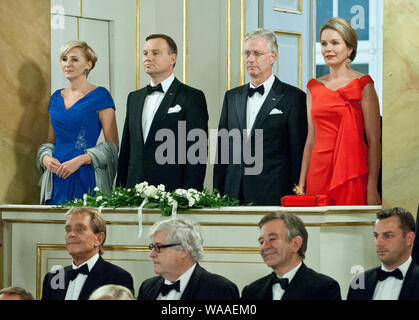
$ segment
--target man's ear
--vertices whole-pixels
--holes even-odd
[[[413,246],[414,241],[415,237],[415,233],[411,231],[406,234],[406,239],[407,243],[409,246]]]
[[[300,249],[302,245],[303,241],[302,237],[301,236],[297,236],[292,239],[292,244],[293,252],[297,253]]]
[[[100,232],[96,234],[95,235],[98,243],[98,247],[103,244],[105,237],[105,236],[104,232]]]

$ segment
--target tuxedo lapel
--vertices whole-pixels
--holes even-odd
[[[99,257],[89,274],[86,280],[80,293],[78,301],[79,300],[88,300],[90,295],[93,291],[99,287],[102,282],[101,279],[102,279],[104,274],[105,274],[104,265],[105,263],[102,257]]]
[[[153,141],[156,133],[159,129],[164,128],[163,124],[167,115],[169,108],[173,106],[173,103],[181,84],[181,82],[175,78],[165,94],[163,99],[156,112],[152,122],[150,128],[145,144],[149,143]]]
[[[415,263],[416,262],[412,261],[406,274],[398,300],[408,300],[413,298],[412,292],[419,289],[415,288],[418,286],[419,273],[419,269]]]
[[[251,136],[255,134],[255,129],[262,128],[262,124],[269,115],[272,110],[277,106],[280,101],[284,96],[281,82],[275,77],[275,79],[271,89],[266,98],[260,110],[257,115],[253,126],[251,129]]]
[[[180,299],[181,300],[194,300],[194,294],[199,284],[200,278],[203,271],[203,269],[199,266],[198,262],[194,270],[182,295]]]
[[[147,296],[147,300],[156,300],[159,295],[161,291],[161,288],[164,282],[164,278],[160,277],[159,277],[154,286],[151,287],[149,291],[145,296]]]
[[[244,134],[244,129],[246,129],[247,121],[247,109],[248,85],[244,85],[246,86],[243,86],[242,91],[235,96],[235,106],[236,114],[238,119],[238,123],[239,129],[242,134]]]
[[[142,121],[142,115],[144,107],[144,104],[146,96],[147,90],[144,88],[138,92],[138,96],[134,103],[139,107],[134,107],[133,109],[135,114],[134,115],[135,122],[138,126],[137,125],[138,130],[137,132],[139,141],[143,146],[144,142],[143,136]]]
[[[303,262],[301,266],[298,270],[289,284],[288,288],[285,291],[281,299],[282,300],[299,300],[301,299],[301,295],[305,293],[306,289],[309,290],[308,288],[305,288],[305,282],[304,280],[307,269],[306,265]]]
[[[374,292],[377,285],[378,279],[378,270],[381,268],[379,267],[372,272],[370,277],[366,277],[365,282],[365,299],[368,300],[372,300],[373,298]],[[357,290],[364,290],[361,288]]]

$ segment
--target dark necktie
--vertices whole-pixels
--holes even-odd
[[[271,280],[272,285],[279,283],[281,287],[284,291],[286,290],[289,284],[289,282],[288,278],[278,278],[275,273],[272,273]]]
[[[175,290],[178,292],[180,292],[180,280],[177,280],[177,281],[170,285],[166,284],[163,282],[161,289],[161,292],[163,296],[166,296],[170,291],[174,289]]]
[[[390,272],[387,272],[381,269],[378,269],[377,273],[377,277],[378,281],[383,281],[389,277],[393,276],[394,277],[398,279],[403,280],[403,275],[400,269],[396,269]]]
[[[262,85],[256,88],[251,88],[249,84],[248,89],[248,96],[251,97],[257,92],[261,95],[265,94],[264,93],[264,86]]]
[[[69,278],[70,280],[74,280],[78,275],[80,273],[87,275],[89,274],[89,270],[87,264],[84,264],[83,266],[77,269],[74,269],[70,270],[69,274]]]
[[[147,95],[152,94],[154,92],[160,92],[164,93],[161,83],[156,86],[147,85]]]

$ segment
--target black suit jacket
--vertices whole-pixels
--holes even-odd
[[[214,188],[224,194],[238,199],[241,185],[243,196],[243,202],[247,203],[251,202],[255,205],[280,205],[280,197],[292,193],[293,185],[298,184],[302,157],[307,135],[307,123],[306,94],[297,88],[282,82],[275,77],[274,83],[255,120],[249,140],[243,144],[243,139],[241,139],[241,150],[251,147],[251,155],[255,154],[255,146],[260,146],[263,141],[263,170],[257,175],[249,175],[244,172],[245,168],[254,167],[246,163],[242,156],[241,163],[234,163],[234,150],[233,139],[231,139],[227,148],[222,146],[221,140],[218,138],[216,163],[214,167]],[[233,89],[226,92],[219,124],[219,130],[226,129],[230,132],[234,129],[239,129],[242,134],[246,126],[246,114],[247,92],[248,84]],[[263,140],[256,141],[255,129],[263,129]],[[228,164],[222,163],[222,157],[224,152],[228,152]],[[270,114],[274,108],[278,110],[276,114]]]
[[[197,164],[190,164],[184,151],[180,154],[186,158],[186,163],[179,161],[178,148],[183,149],[182,143],[186,145],[186,151],[199,140],[189,141],[185,140],[188,134],[192,129],[200,129],[207,134],[204,142],[207,143],[208,123],[208,112],[205,97],[203,92],[183,84],[175,78],[165,95],[155,114],[145,144],[143,140],[142,119],[143,108],[147,90],[144,88],[130,93],[127,100],[127,108],[119,158],[116,186],[133,187],[138,183],[145,181],[152,185],[164,184],[167,191],[172,191],[178,188],[186,189],[191,188],[202,190],[205,176],[207,150],[205,150],[204,159]],[[158,164],[155,158],[157,148],[166,141],[155,141],[156,134],[159,129],[168,129],[174,133],[175,141],[169,145],[174,148],[175,153],[171,160],[175,163]],[[178,121],[186,121],[186,137],[179,136]],[[181,111],[174,113],[168,113],[168,109],[177,105],[181,106]]]
[[[419,300],[419,266],[413,261],[412,261],[406,274],[398,300]],[[356,278],[364,277],[365,283],[365,289],[353,289],[351,285],[348,292],[347,300],[372,300],[377,283],[377,271],[380,267],[371,269],[360,275]]]
[[[117,266],[106,261],[101,256],[99,258],[91,270],[81,291],[78,300],[88,300],[91,294],[98,288],[105,285],[110,284],[120,285],[129,288],[134,295],[133,280],[131,275],[125,270]],[[64,280],[65,284],[64,288],[60,288],[54,289],[51,285],[59,284],[56,277],[60,271],[53,273],[50,272],[44,277],[42,294],[42,300],[64,300],[67,292],[68,286],[70,281],[68,276],[69,272],[72,268],[72,266],[68,266],[64,268]]]
[[[229,280],[219,275],[208,272],[197,264],[183,293],[180,300],[239,300],[239,292],[237,286]],[[160,276],[156,276],[146,280],[141,284],[138,295],[138,300],[156,300],[161,291],[161,287],[164,282],[164,278]]]
[[[333,279],[325,275],[316,272],[308,267],[303,263],[289,284],[281,300],[341,300],[340,288],[338,283]],[[243,289],[242,294],[242,300],[273,300],[271,277],[271,274],[250,284]]]

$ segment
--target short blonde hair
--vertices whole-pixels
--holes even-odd
[[[347,47],[353,50],[348,58],[353,62],[355,58],[357,53],[357,44],[358,46],[357,36],[356,32],[349,21],[343,18],[339,17],[335,17],[330,19],[322,26],[320,30],[319,35],[321,37],[322,32],[327,29],[332,29],[339,33],[342,37]]]
[[[84,55],[87,60],[88,61],[92,63],[92,66],[90,70],[92,70],[94,67],[98,59],[97,55],[94,51],[86,42],[77,40],[72,40],[63,44],[60,48],[60,60],[62,60],[64,56],[66,56],[69,51],[74,48],[80,48],[83,52]]]
[[[104,238],[102,243],[99,248],[99,255],[103,255],[104,252],[103,245],[106,239],[106,221],[103,216],[98,210],[94,208],[84,207],[72,207],[65,215],[66,219],[68,219],[74,214],[85,214],[90,216],[90,225],[95,235],[96,234],[103,232],[104,234]]]
[[[131,291],[127,288],[123,286],[119,285],[109,284],[98,288],[90,295],[89,300],[134,300],[134,297]]]

